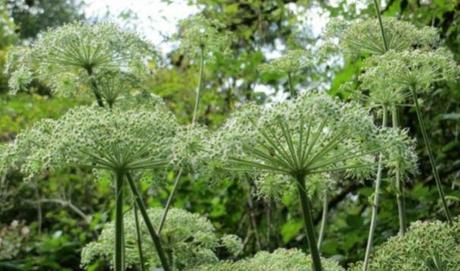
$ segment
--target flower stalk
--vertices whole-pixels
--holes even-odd
[[[174,197],[177,190],[180,179],[183,170],[181,167],[178,172],[174,182],[172,191],[170,193],[166,203],[163,216],[162,216],[158,230],[159,235],[160,234],[164,226],[165,221],[172,202],[172,200]]]
[[[141,271],[145,271],[145,263],[142,246],[142,242],[141,231],[139,223],[138,212],[138,208],[136,204],[135,202],[133,205],[133,210],[135,222],[136,232],[136,238],[138,249],[140,265],[140,269]]]
[[[91,67],[85,68],[85,69],[90,79],[90,83],[91,85],[90,87],[96,99],[97,103],[99,107],[104,107],[104,103],[101,95],[98,89],[98,88],[97,84],[95,80],[92,76],[93,75],[93,71]]]
[[[320,229],[317,244],[318,250],[320,250],[324,236],[324,234],[327,222],[328,210],[328,196],[327,191],[325,191],[323,196],[322,213]]]
[[[302,210],[308,245],[310,252],[312,260],[312,267],[313,271],[322,271],[321,262],[319,251],[316,243],[315,232],[311,212],[311,205],[310,200],[307,194],[305,184],[305,174],[301,174],[296,177],[298,192],[300,197],[300,201]]]
[[[172,271],[169,264],[164,250],[161,244],[161,241],[159,236],[155,230],[151,221],[149,217],[145,206],[140,193],[135,184],[130,174],[128,172],[126,175],[130,187],[132,192],[133,192],[136,203],[140,211],[144,221],[146,225],[151,238],[157,251],[158,256],[163,267],[164,271]]]
[[[381,183],[382,179],[383,161],[383,155],[384,154],[380,153],[378,163],[377,174],[375,184],[375,188],[372,209],[371,221],[368,238],[365,254],[365,257],[363,267],[363,271],[367,271],[368,269],[370,258],[372,252],[373,240],[376,226],[377,222],[377,216],[379,204],[380,190]],[[385,127],[387,124],[387,109],[385,105],[383,108],[382,127]]]
[[[401,179],[401,175],[399,163],[396,166],[395,178],[396,194],[398,210],[399,226],[400,226],[399,233],[400,235],[404,235],[405,233],[407,221],[406,216],[406,211],[404,195],[405,195],[404,186],[403,182]],[[397,107],[394,105],[391,112],[392,116],[392,124],[395,129],[399,128],[399,116]]]
[[[415,88],[416,87],[411,87],[411,91],[413,102],[415,106],[417,117],[419,124],[420,131],[421,131],[425,147],[427,151],[432,170],[433,175],[435,180],[437,189],[440,197],[445,214],[449,224],[453,223],[452,217],[448,208],[439,174],[437,169],[436,164],[430,142],[430,140],[427,134],[424,121],[422,115],[418,100],[417,94]]]
[[[115,220],[115,258],[114,263],[115,271],[125,271],[124,264],[124,239],[123,234],[124,236],[123,227],[123,186],[124,172],[120,171],[116,173],[115,182],[116,203]]]
[[[198,109],[199,107],[201,95],[202,90],[204,81],[204,56],[205,50],[204,46],[200,46],[200,62],[199,75],[199,79],[197,88],[196,93],[195,102],[192,120],[192,125],[194,125],[196,121]]]

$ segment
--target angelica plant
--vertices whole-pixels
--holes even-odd
[[[6,72],[10,74],[9,85],[13,94],[22,89],[33,79],[37,79],[50,87],[52,92],[59,95],[73,95],[89,90],[96,99],[99,106],[104,106],[105,102],[111,104],[111,94],[107,97],[98,82],[103,75],[110,71],[112,79],[121,74],[135,75],[138,81],[150,73],[147,63],[156,55],[151,45],[133,33],[121,29],[113,24],[107,23],[102,23],[91,25],[80,23],[71,23],[58,28],[49,30],[41,35],[30,47],[20,47],[9,53]]]
[[[360,88],[370,92],[366,98],[370,106],[382,108],[384,117],[388,109],[391,113],[393,127],[399,127],[399,119],[398,107],[406,104],[411,100],[415,107],[420,128],[429,157],[441,202],[448,221],[452,220],[447,205],[441,182],[422,117],[417,97],[419,93],[428,91],[433,83],[441,81],[453,81],[458,75],[458,68],[449,52],[439,47],[439,39],[436,29],[427,27],[418,28],[407,22],[399,21],[395,19],[381,17],[377,0],[374,3],[378,19],[354,22],[345,27],[341,26],[340,43],[342,50],[346,56],[356,57],[369,56],[364,63],[363,72],[359,78],[361,83]],[[401,235],[405,233],[406,222],[403,181],[416,170],[415,163],[402,164],[402,161],[397,161],[390,172],[395,178],[396,195],[398,206],[398,213]],[[374,197],[374,204],[370,229],[363,270],[368,270],[377,210],[376,205],[377,201]],[[405,155],[410,160],[415,161],[415,155]],[[375,197],[377,198],[378,184],[376,181],[376,192]]]
[[[310,198],[307,193],[306,184],[312,175],[324,173],[358,169],[365,167],[372,167],[374,163],[372,155],[383,146],[379,136],[381,131],[375,126],[367,111],[355,103],[345,104],[322,93],[310,93],[291,100],[265,108],[259,108],[258,119],[252,119],[246,120],[247,126],[243,122],[233,131],[235,138],[239,138],[239,143],[231,141],[225,145],[232,149],[222,150],[223,153],[231,151],[230,160],[235,170],[241,170],[252,173],[259,172],[266,172],[274,174],[288,176],[296,185],[300,200],[309,249],[311,254],[313,270],[322,270],[311,214],[311,207]],[[230,120],[226,128],[231,124],[237,125],[238,121]]]
[[[182,209],[171,208],[166,222],[160,236],[171,265],[174,270],[185,270],[202,265],[211,264],[216,264],[218,260],[215,250],[219,247],[225,247],[229,252],[237,254],[241,248],[241,241],[238,237],[231,235],[226,235],[220,238],[216,235],[215,230],[209,220],[197,214],[190,213]],[[102,259],[110,263],[113,268],[113,253],[111,249],[115,241],[114,236],[115,227],[113,223],[108,223],[104,227],[97,241],[92,242],[86,245],[82,251],[82,266],[87,266],[96,260]],[[131,211],[125,214],[124,224],[125,234],[124,236],[126,244],[125,251],[126,256],[125,260],[127,267],[131,268],[141,265],[137,245],[136,224]],[[144,258],[145,267],[149,270],[161,267],[161,262],[157,255],[152,252],[155,246],[152,242],[143,241],[142,254]],[[153,208],[147,210],[148,216],[156,228],[158,228],[164,212],[163,208]],[[148,230],[144,223],[140,224],[140,238],[147,240],[149,236]]]
[[[91,168],[97,173],[102,171],[112,173],[115,185],[116,210],[115,217],[115,237],[114,266],[117,271],[124,269],[123,250],[123,207],[124,197],[123,188],[127,181],[135,196],[136,202],[144,219],[164,269],[169,270],[169,265],[158,235],[148,217],[142,200],[134,182],[130,176],[130,172],[154,170],[165,166],[171,161],[170,157],[173,149],[171,142],[178,126],[173,115],[162,106],[159,105],[148,110],[141,107],[136,110],[120,108],[109,110],[99,107],[79,107],[70,110],[58,120],[45,120],[41,121],[28,130],[20,134],[8,147],[5,162],[12,167],[16,167],[27,176],[32,177],[46,171],[53,171],[66,167],[82,166]]]
[[[430,88],[433,83],[441,81],[452,81],[456,79],[458,75],[458,67],[455,63],[450,53],[444,49],[439,49],[432,51],[414,50],[410,51],[396,52],[391,51],[381,56],[377,56],[369,60],[367,65],[375,64],[367,71],[362,75],[364,83],[372,87],[384,89],[388,92],[399,93],[397,98],[409,98],[399,101],[395,101],[392,105],[397,106],[407,100],[412,100],[416,112],[419,125],[428,154],[439,194],[447,219],[451,222],[451,216],[447,204],[433,153],[431,147],[430,140],[427,133],[418,99],[419,93],[426,93]],[[387,78],[386,84],[382,81],[382,76]],[[375,83],[368,83],[373,79]],[[398,109],[393,108],[394,112]],[[396,113],[394,113],[396,122]],[[378,77],[374,76],[378,73]]]

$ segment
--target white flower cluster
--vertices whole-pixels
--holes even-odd
[[[327,29],[326,35],[330,38],[340,38],[339,48],[347,57],[354,58],[365,55],[380,55],[386,52],[382,36],[380,25],[377,19],[358,19],[351,22],[340,20],[332,20]],[[439,41],[439,36],[436,29],[431,27],[426,27],[418,28],[411,24],[391,17],[383,17],[382,22],[388,46],[388,50],[401,51],[409,50],[415,47],[420,48],[426,48],[438,45]]]
[[[393,177],[396,173],[398,171],[402,180],[406,180],[418,172],[418,159],[415,147],[416,145],[416,141],[408,135],[408,131],[406,130],[391,128],[382,128],[382,131],[379,135],[379,137],[385,147],[381,152],[383,154],[385,159],[383,161],[386,168],[387,168]]]
[[[160,236],[164,250],[170,253],[175,270],[184,270],[201,265],[218,263],[218,259],[214,251],[220,246],[226,247],[228,251],[237,254],[241,249],[242,245],[240,239],[235,236],[225,236],[219,239],[215,232],[214,228],[208,219],[181,209],[173,208],[169,210],[168,217]],[[87,244],[82,252],[82,265],[86,266],[90,264],[95,260],[103,259],[111,264],[113,260],[114,228],[114,223],[108,223],[104,227],[97,241]],[[132,211],[125,214],[124,218],[125,262],[128,267],[132,267],[140,264],[138,250],[135,221],[133,212]],[[160,267],[160,262],[158,258],[153,244],[150,239],[147,228],[143,222],[140,222],[140,227],[144,257],[149,270]],[[153,208],[147,210],[149,216],[156,229],[163,215],[164,209],[158,208]]]
[[[93,25],[78,23],[72,23],[50,30],[42,34],[30,47],[20,47],[11,51],[8,56],[8,60],[5,71],[11,75],[10,82],[11,91],[15,93],[23,88],[25,83],[33,79],[37,79],[51,87],[52,91],[58,94],[72,95],[89,87],[84,84],[89,78],[96,77],[102,72],[129,73],[140,77],[148,75],[147,62],[152,59],[155,55],[151,45],[133,33],[123,30],[111,23],[101,23]]]
[[[449,225],[445,222],[436,221],[426,222],[419,221],[412,223],[407,233],[403,236],[399,235],[391,238],[386,242],[377,248],[374,256],[370,263],[369,270],[382,271],[408,271],[431,270],[457,270],[460,265],[460,247],[457,242],[460,238],[460,219],[457,217],[454,221],[453,225]],[[354,271],[362,270],[362,263],[358,263],[349,270]]]
[[[70,110],[58,120],[52,120],[48,119],[41,121],[29,129],[17,136],[16,140],[7,147],[4,160],[6,165],[19,168],[21,172],[30,177],[41,173],[46,170],[55,170],[60,168],[78,165],[110,170],[133,170],[154,167],[156,162],[164,160],[168,164],[172,149],[172,139],[176,133],[178,125],[173,115],[162,107],[158,106],[152,109],[124,110],[118,109],[108,110],[96,107],[79,107]]]
[[[277,271],[281,270],[290,271],[311,271],[311,258],[307,256],[301,251],[297,249],[278,249],[271,253],[264,251],[258,252],[254,257],[234,262],[221,262],[217,264],[202,266],[191,270],[195,271]],[[344,269],[335,261],[331,259],[322,258],[322,270],[327,271],[344,271]]]
[[[452,53],[443,48],[433,50],[411,50],[398,52],[393,50],[381,55],[368,58],[365,62],[364,73],[359,77],[362,82],[361,88],[370,90],[369,100],[372,104],[387,105],[398,105],[407,102],[407,98],[412,94],[410,92],[413,87],[417,92],[427,92],[432,84],[441,81],[449,82],[457,79],[460,73],[460,69],[453,59]]]
[[[205,56],[213,56],[217,54],[225,55],[230,53],[230,48],[232,40],[232,36],[230,32],[224,30],[224,26],[219,23],[219,22],[205,18],[203,15],[195,15],[181,21],[179,25],[180,31],[176,39],[180,40],[180,50],[188,57],[195,57],[200,55],[203,50]]]

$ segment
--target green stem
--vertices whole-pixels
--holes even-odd
[[[432,171],[436,184],[437,189],[445,212],[446,218],[451,225],[453,222],[451,215],[448,208],[443,189],[438,170],[437,169],[436,164],[431,146],[429,138],[427,134],[425,126],[420,108],[418,101],[417,93],[416,92],[415,87],[411,87],[411,92],[416,111],[417,116],[420,130],[422,134],[425,146],[428,153],[429,159],[431,165]]]
[[[91,89],[95,97],[99,107],[104,107],[104,103],[102,97],[99,92],[97,84],[94,78],[92,77],[93,73],[92,68],[87,68],[86,70],[88,75],[90,78]]]
[[[322,243],[324,236],[325,228],[327,223],[328,209],[328,198],[327,191],[324,193],[322,211],[322,215],[320,229],[317,246],[319,251],[321,248]]]
[[[134,204],[134,209],[133,209],[135,221],[136,230],[137,242],[138,249],[139,253],[140,267],[141,271],[145,271],[145,262],[143,254],[142,245],[142,240],[141,231],[139,223],[138,213],[138,209],[136,204]]]
[[[396,194],[398,209],[399,224],[400,228],[399,232],[400,236],[405,234],[406,224],[406,212],[404,196],[405,192],[404,189],[404,185],[401,179],[400,173],[400,169],[399,162],[396,166],[395,180],[396,188]],[[392,107],[392,122],[393,128],[398,129],[399,127],[399,116],[397,107],[394,104]]]
[[[138,207],[140,211],[148,230],[155,247],[164,271],[171,271],[171,269],[168,262],[164,251],[162,247],[159,235],[157,234],[149,217],[145,206],[140,193],[135,184],[129,173],[126,174],[128,181],[129,185],[133,193]]]
[[[192,126],[195,124],[198,110],[199,105],[200,101],[201,92],[203,88],[204,70],[204,49],[202,46],[200,53],[200,63],[199,78],[198,85],[196,93],[195,102],[192,120]]]
[[[368,270],[369,263],[372,250],[373,242],[374,235],[377,221],[377,216],[379,204],[380,189],[382,178],[383,160],[383,156],[380,152],[379,156],[377,174],[375,184],[374,198],[372,208],[371,221],[368,238],[366,249],[364,262],[363,266],[363,270],[366,271]],[[383,108],[383,112],[382,127],[385,127],[387,124],[387,110],[385,106]]]
[[[178,172],[174,182],[172,191],[170,193],[165,207],[164,210],[163,216],[162,216],[159,227],[158,232],[160,234],[164,226],[165,221],[167,216],[173,199],[178,187],[179,182],[182,172],[182,168],[180,168]]]
[[[382,20],[380,11],[379,7],[378,2],[377,0],[374,0],[374,5],[376,12],[379,23],[382,36],[383,39],[385,52],[389,50],[389,48],[385,33]]]
[[[290,94],[292,99],[297,97],[297,93],[294,88],[293,86],[292,77],[291,73],[288,73],[288,81]]]
[[[300,196],[300,200],[303,216],[307,239],[308,245],[310,252],[312,260],[312,271],[322,271],[320,255],[318,249],[315,239],[315,234],[313,222],[311,212],[311,206],[309,198],[306,191],[305,184],[305,175],[300,175],[296,177],[299,196]]]
[[[115,187],[116,205],[115,218],[115,258],[114,271],[125,271],[124,264],[124,249],[123,214],[123,182],[124,176],[123,172],[116,172]]]

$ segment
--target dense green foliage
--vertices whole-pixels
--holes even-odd
[[[452,1],[432,1],[428,4],[404,0],[390,0],[381,8],[390,51],[385,50],[372,1],[361,10],[343,0],[336,5],[323,1],[190,1],[202,8],[201,15],[188,18],[179,25],[179,34],[171,38],[181,45],[166,57],[134,33],[108,23],[88,26],[74,1],[0,1],[0,64],[7,71],[0,76],[0,141],[16,143],[0,147],[2,175],[0,181],[0,270],[79,270],[83,247],[98,247],[92,252],[85,248],[87,270],[104,270],[112,262],[115,200],[110,170],[114,164],[135,170],[155,165],[154,171],[133,172],[150,213],[156,207],[164,207],[177,175],[181,178],[172,203],[176,209],[171,209],[161,239],[170,240],[183,234],[184,238],[164,247],[174,255],[176,267],[200,270],[310,270],[311,258],[299,250],[279,248],[305,248],[306,238],[296,184],[289,173],[272,167],[272,156],[278,156],[277,165],[292,166],[300,153],[302,122],[312,123],[312,134],[319,134],[321,121],[328,113],[333,120],[323,132],[327,137],[311,151],[321,155],[321,149],[333,143],[341,150],[355,151],[358,145],[364,154],[323,165],[316,160],[316,170],[322,166],[324,170],[308,177],[307,187],[315,229],[320,230],[323,201],[327,203],[327,222],[320,251],[324,270],[337,271],[363,259],[374,198],[373,181],[377,168],[375,151],[382,150],[385,159],[375,240],[375,256],[370,263],[370,270],[454,270],[458,262],[458,222],[451,228],[444,222],[420,222],[416,220],[445,219],[410,95],[410,87],[416,86],[451,215],[458,215],[460,206],[458,137],[460,97],[457,62],[460,58],[460,5]],[[128,210],[125,221],[127,265],[139,267],[133,212]],[[337,18],[323,36],[318,37],[305,24],[306,12],[320,12]],[[404,237],[399,235],[396,171],[403,181],[407,220],[413,223]],[[399,126],[406,129],[380,128],[383,106],[390,108],[399,106]],[[144,256],[151,267],[159,264],[148,230],[143,228]],[[311,96],[297,93],[317,88],[327,89],[330,96]],[[320,48],[318,42],[334,36],[339,38],[339,44],[328,43]],[[281,58],[267,58],[267,53],[285,47]],[[278,138],[280,150],[262,149]],[[201,97],[200,107],[194,107],[196,86]],[[323,162],[339,157],[336,152],[323,155]],[[289,97],[287,102],[269,105],[280,96]],[[156,228],[161,215],[158,210],[151,219]],[[132,206],[130,193],[126,193],[125,210]],[[260,91],[262,86],[271,86],[273,94]],[[202,240],[189,239],[197,232],[203,233]],[[361,144],[363,139],[372,139],[373,147]],[[334,168],[351,168],[344,172],[329,172]],[[168,221],[179,220],[169,232]],[[223,259],[218,265],[196,266],[203,263],[214,263]],[[337,61],[337,53],[343,53],[344,61]],[[97,155],[88,155],[93,148],[98,148]],[[98,102],[114,109],[98,108]],[[102,170],[93,171],[95,161]],[[358,262],[351,270],[362,270]],[[200,56],[204,65],[200,77]],[[370,163],[370,167],[354,167]],[[13,97],[5,92],[19,93]],[[45,30],[64,24],[61,28]]]

